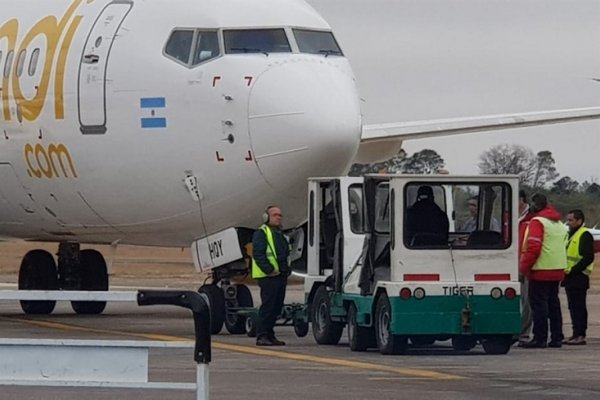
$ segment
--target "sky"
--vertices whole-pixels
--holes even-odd
[[[365,124],[501,114],[571,108],[600,106],[600,83],[591,79],[600,76],[600,0],[311,0],[307,0],[331,25],[338,41],[353,67],[361,97]],[[584,122],[508,130],[405,142],[403,146],[409,155],[424,148],[435,149],[444,159],[451,174],[477,174],[480,155],[494,145],[512,143],[528,147],[535,153],[546,149],[553,153],[558,173],[580,181],[600,181],[600,121]]]

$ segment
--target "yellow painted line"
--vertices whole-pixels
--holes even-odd
[[[212,348],[227,351],[282,359],[347,368],[390,373],[415,378],[438,380],[456,380],[465,379],[464,377],[457,375],[438,372],[422,369],[406,368],[373,363],[326,357],[272,350],[250,346],[245,346],[212,341]],[[40,320],[33,320],[5,317],[0,317],[0,319],[24,323],[36,326],[69,331],[77,331],[95,333],[101,333],[134,337],[156,340],[167,341],[189,341],[189,338],[157,334],[150,334],[111,330],[97,329]]]
[[[147,334],[123,331],[98,329],[91,328],[74,325],[60,323],[41,320],[34,320],[6,317],[0,317],[1,320],[24,323],[35,326],[60,330],[77,332],[98,333],[134,337],[164,341],[189,341],[193,339],[174,336],[157,334]]]
[[[413,380],[417,380],[420,378],[410,377],[401,377],[393,376],[389,377],[368,377],[367,380],[372,381],[402,381]]]
[[[427,379],[446,380],[450,380],[465,379],[460,376],[419,369],[397,367],[379,364],[341,359],[324,357],[270,350],[247,346],[219,343],[213,343],[213,347],[220,349],[249,354],[259,355],[292,360],[342,367],[357,369],[392,373],[402,375]]]
[[[75,326],[76,325],[68,325],[60,323],[53,322],[40,320],[32,320],[16,318],[6,317],[0,317],[1,320],[7,321],[24,323],[30,325],[47,328],[63,330],[70,331],[97,332],[98,330]]]

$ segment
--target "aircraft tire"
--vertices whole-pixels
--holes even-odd
[[[341,337],[343,331],[344,325],[343,323],[331,321],[330,314],[330,297],[324,284],[317,289],[314,297],[311,309],[312,330],[315,341],[319,344],[330,345],[334,345],[338,343]]]
[[[241,334],[246,333],[246,316],[243,316],[238,313],[231,313],[226,309],[224,324],[228,332],[232,334]],[[249,289],[246,285],[241,284],[236,286],[236,298],[234,302],[226,301],[226,307],[253,307],[253,300],[252,295]]]
[[[42,250],[31,250],[23,257],[19,272],[18,286],[19,290],[59,290],[57,267],[54,258],[49,252]],[[49,314],[55,309],[56,301],[33,301],[21,300],[20,305],[25,314]]]
[[[375,318],[375,326],[377,345],[381,354],[386,355],[390,355],[405,354],[408,347],[408,337],[406,336],[393,334],[391,330],[392,320],[392,311],[389,299],[386,293],[382,293],[377,300]]]
[[[198,290],[199,293],[204,293],[208,297],[210,312],[210,320],[211,334],[218,334],[222,329],[224,323],[226,310],[225,307],[225,301],[224,294],[221,288],[214,284],[209,285],[202,285]]]
[[[348,325],[347,330],[349,346],[352,351],[366,351],[369,347],[373,347],[375,339],[373,328],[359,326],[357,320],[357,309],[354,303],[351,303],[348,308],[348,313],[347,317],[348,321]]]
[[[81,250],[80,257],[81,281],[80,290],[89,291],[107,291],[109,287],[109,280],[107,270],[107,266],[104,258],[100,252],[92,249]],[[78,314],[99,314],[103,312],[106,306],[106,301],[71,301],[71,308]]]

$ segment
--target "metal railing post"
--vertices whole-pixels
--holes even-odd
[[[208,365],[211,360],[210,314],[209,306],[205,298],[199,293],[192,291],[172,291],[140,290],[137,296],[138,305],[142,306],[147,305],[174,305],[184,307],[190,309],[193,313],[195,332],[195,344],[194,359],[197,364],[196,380],[197,390],[197,400],[209,400],[209,372]]]

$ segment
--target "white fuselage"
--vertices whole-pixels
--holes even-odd
[[[280,204],[288,227],[300,223],[306,216],[306,177],[342,174],[357,152],[361,131],[359,100],[351,68],[344,56],[302,53],[294,40],[293,28],[331,31],[321,17],[301,0],[156,0],[152,1],[58,0],[50,2],[0,0],[0,96],[0,236],[40,240],[106,243],[114,242],[166,246],[187,246],[195,239],[231,227],[257,227],[265,205]],[[173,29],[215,29],[219,36],[219,56],[191,67],[165,55],[165,45]],[[226,29],[284,28],[292,52],[233,54],[225,53],[222,32]],[[200,200],[195,199],[185,177],[196,181]]]

